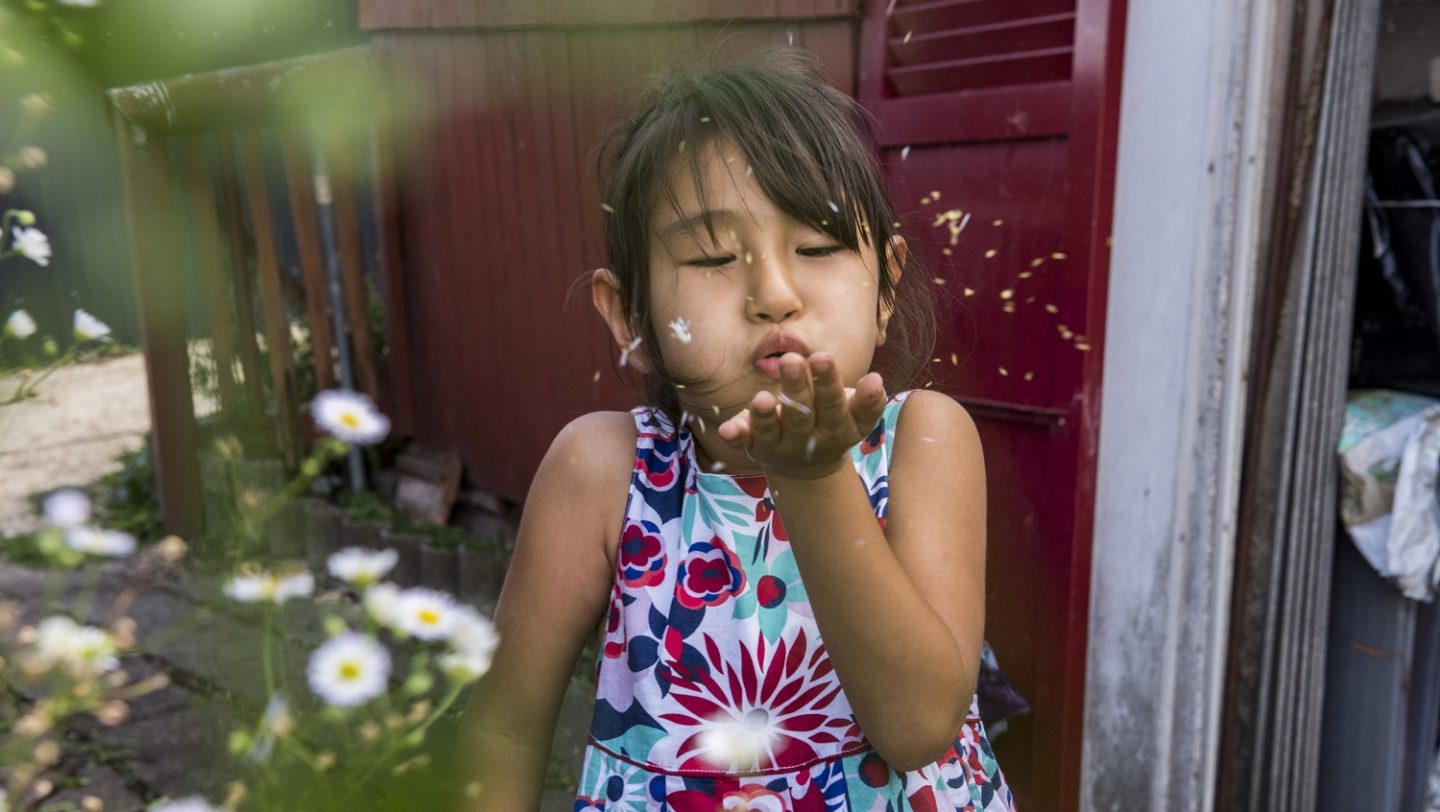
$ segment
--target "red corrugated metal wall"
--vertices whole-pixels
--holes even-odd
[[[401,171],[409,180],[402,199],[416,439],[460,451],[470,483],[519,500],[552,437],[568,420],[594,409],[627,409],[635,403],[634,389],[617,377],[611,345],[578,280],[599,263],[600,203],[593,153],[607,127],[620,119],[645,76],[698,55],[795,41],[821,54],[836,85],[853,92],[856,0],[725,4],[730,16],[738,5],[760,19],[717,23],[704,4],[632,3],[525,5],[368,1],[361,3],[362,23],[388,51],[425,125],[403,134]],[[616,25],[685,20],[686,25]]]

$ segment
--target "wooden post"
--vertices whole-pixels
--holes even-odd
[[[151,453],[156,472],[160,506],[167,531],[189,538],[200,533],[204,524],[194,408],[188,364],[183,286],[177,251],[173,201],[163,143],[150,140],[143,129],[131,125],[118,110],[112,110],[112,121],[119,145],[128,237],[146,366],[152,428]]]

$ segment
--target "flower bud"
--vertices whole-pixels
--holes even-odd
[[[104,805],[103,799],[98,796],[92,795],[83,796],[81,803],[81,809],[85,812],[102,812]]]
[[[36,217],[32,211],[26,210],[18,210],[16,213],[16,221],[19,225],[27,227],[35,225]]]
[[[12,169],[0,165],[0,194],[6,194],[13,190],[15,177]]]
[[[19,159],[22,165],[28,169],[37,169],[46,165],[48,158],[44,150],[38,147],[28,146],[21,149],[19,155]]]
[[[243,730],[233,730],[229,737],[229,748],[232,754],[236,755],[240,755],[249,751],[252,744],[252,738],[249,733]]]

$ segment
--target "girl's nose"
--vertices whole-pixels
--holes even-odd
[[[780,323],[797,317],[803,310],[803,303],[790,269],[783,260],[777,260],[772,256],[763,256],[754,257],[749,266],[750,290],[747,299],[747,317],[754,321]]]

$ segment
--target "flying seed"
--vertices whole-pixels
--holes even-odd
[[[1029,296],[1024,300],[1026,304],[1030,304],[1034,302],[1036,298],[1035,296]]]
[[[675,387],[682,390],[686,388],[685,384],[680,384],[676,383]]]
[[[1023,377],[1025,381],[1029,381],[1033,380],[1034,375],[1033,371],[1027,371]]]
[[[1076,342],[1074,346],[1078,350],[1084,351],[1088,351],[1092,348],[1090,344],[1081,342]]]
[[[902,44],[908,44],[911,38],[913,31],[907,31],[904,36],[902,40]]]
[[[751,251],[746,251],[744,255],[744,260],[747,265],[753,264],[753,255]]]
[[[633,351],[639,347],[643,339],[639,336],[636,336],[629,345],[621,350],[621,356],[618,364],[623,367],[627,365],[629,356]]]
[[[839,206],[832,200],[827,202],[832,211],[838,214],[840,210]]]
[[[690,420],[690,416],[687,410],[682,410],[680,421],[680,424],[683,426],[689,424]]]
[[[1056,305],[1047,303],[1044,307],[1046,311],[1052,314],[1058,314],[1058,308]]]
[[[1016,312],[1016,305],[1012,302],[1007,302],[1002,305],[1002,310],[1007,313],[1012,313],[1012,314]]]
[[[1003,225],[1003,219],[996,219],[992,221],[992,226],[997,227]]]
[[[683,343],[688,344],[692,341],[692,336],[690,332],[690,322],[682,317],[678,317],[669,323],[669,328],[676,338]]]
[[[988,259],[992,258],[996,256],[999,250],[992,248],[987,250],[984,254],[984,258]]]
[[[782,392],[777,395],[779,402],[788,407],[793,408],[803,414],[808,415],[813,414],[812,409],[804,404],[795,401]]]
[[[929,196],[924,196],[926,197],[921,198],[919,202],[920,205],[926,205],[931,202]]]
[[[958,354],[952,352],[950,356],[950,360],[953,366],[958,365]]]
[[[615,212],[614,208],[607,203],[602,203],[601,206],[602,210],[608,213],[612,214]]]
[[[710,465],[711,471],[716,472],[722,471],[726,468],[726,464],[722,461],[716,461]]]
[[[998,369],[1000,375],[1009,377],[1007,376],[1009,375],[1008,371],[1005,367],[1001,366]]]
[[[1033,275],[1033,271],[1025,271],[1018,274],[1017,277],[1019,279],[1025,279],[1029,278]]]
[[[946,280],[940,277],[933,277],[932,282],[937,285],[944,285],[946,282]]]
[[[934,200],[938,201],[942,194],[938,191],[931,191],[930,195]]]
[[[975,294],[975,290],[973,288],[967,287],[963,290],[963,295],[967,297],[973,296]]]
[[[702,434],[706,432],[706,427],[705,422],[702,417],[696,416],[695,419],[697,423]]]
[[[952,255],[952,249],[948,248],[942,248],[942,254],[948,256]]]
[[[683,152],[685,148],[686,142],[684,139],[681,139],[678,145],[677,152]]]
[[[1033,268],[1038,267],[1045,262],[1045,257],[1037,257],[1031,261],[1030,266]]]
[[[938,357],[932,358],[932,362],[937,364],[941,363],[942,359]]]
[[[709,123],[711,120],[709,116],[703,116],[699,119],[701,123]]]
[[[1050,255],[1051,258],[1057,260],[1065,260],[1068,256],[1062,252],[1055,252]]]
[[[594,374],[592,378],[592,383],[598,383],[601,377],[601,371],[597,369]]]
[[[817,443],[817,437],[813,435],[808,438],[806,445],[806,459],[812,459]]]
[[[1006,289],[999,292],[999,297],[1003,300],[1008,300],[1012,298],[1013,294],[1013,289]]]
[[[820,219],[820,225],[823,226],[827,226],[829,225],[828,220],[824,219]]]
[[[907,159],[911,148],[907,144],[907,146],[902,147],[900,154],[901,160],[903,161]]]

